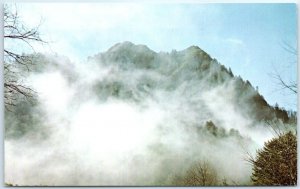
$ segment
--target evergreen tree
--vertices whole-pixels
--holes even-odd
[[[292,132],[288,132],[277,137],[265,143],[264,149],[258,151],[256,159],[251,158],[250,161],[253,165],[253,172],[251,178],[255,185],[297,185],[297,141],[296,136]]]

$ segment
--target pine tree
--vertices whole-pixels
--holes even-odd
[[[270,141],[266,142],[264,148],[258,151],[256,159],[251,159],[250,161],[253,165],[253,172],[251,178],[255,185],[297,185],[297,141],[296,136],[292,132],[288,132],[288,133],[280,135],[279,137],[271,139]]]

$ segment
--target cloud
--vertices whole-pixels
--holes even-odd
[[[38,93],[38,100],[35,105],[30,104],[17,106],[18,112],[27,111],[30,115],[20,116],[8,112],[6,126],[10,128],[11,132],[19,134],[20,127],[15,126],[16,121],[22,126],[25,133],[19,137],[9,137],[5,141],[5,182],[23,185],[158,185],[166,185],[170,184],[175,175],[181,175],[196,161],[207,159],[217,168],[220,179],[224,178],[241,183],[249,182],[251,171],[251,166],[245,164],[243,157],[246,150],[253,154],[257,148],[262,147],[264,141],[271,137],[263,123],[258,123],[249,115],[244,113],[251,108],[246,104],[238,106],[234,98],[235,84],[228,75],[221,71],[220,65],[202,57],[203,64],[207,63],[206,72],[195,72],[194,66],[199,64],[195,60],[195,50],[201,55],[206,56],[195,48],[175,54],[155,54],[154,64],[158,66],[150,68],[141,66],[140,58],[145,56],[136,57],[134,48],[140,48],[140,53],[144,55],[153,52],[139,46],[129,48],[134,44],[125,43],[116,47],[113,52],[109,51],[104,55],[107,59],[96,58],[84,63],[68,62],[66,58],[47,56],[38,59],[40,63],[50,61],[53,65],[49,65],[41,72],[32,74],[30,78],[32,86]],[[208,81],[215,77],[222,77],[226,82],[216,85]],[[216,134],[212,133],[206,126],[207,121],[212,121],[216,126]],[[118,56],[125,52],[127,62]],[[244,96],[239,94],[237,98],[242,99],[251,94]],[[42,115],[32,118],[37,111]],[[184,57],[179,63],[177,57]],[[69,78],[73,75],[77,77],[73,80]],[[69,74],[65,71],[66,67]]]
[[[235,38],[228,38],[224,40],[226,41],[224,42],[227,42],[233,45],[242,46],[244,46],[245,45],[243,41],[239,39]]]

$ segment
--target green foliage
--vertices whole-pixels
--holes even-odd
[[[217,136],[217,133],[218,129],[212,121],[207,121],[205,125],[205,126],[209,132],[213,134],[215,136]]]
[[[291,117],[289,117],[288,113],[284,108],[280,108],[276,102],[275,107],[273,107],[273,111],[274,111],[277,118],[282,120],[284,123],[288,123]]]
[[[13,138],[15,139],[23,137],[28,134],[35,138],[41,138],[45,139],[50,133],[50,130],[44,125],[47,125],[45,116],[45,112],[39,107],[39,101],[35,98],[31,98],[33,99],[25,100],[19,99],[15,101],[15,105],[11,111],[6,110],[4,119],[5,123],[5,139]]]
[[[257,151],[257,158],[255,159],[252,158],[250,161],[253,165],[253,172],[251,178],[255,185],[297,185],[297,141],[296,137],[291,131],[285,134],[271,140],[265,143],[264,149]]]
[[[197,130],[201,133],[209,134],[209,135],[214,137],[214,139],[221,139],[227,137],[231,137],[240,138],[238,139],[242,138],[242,137],[238,130],[232,128],[228,131],[226,131],[223,127],[215,125],[216,124],[212,121],[210,120],[205,123],[204,127],[199,127],[201,128]]]

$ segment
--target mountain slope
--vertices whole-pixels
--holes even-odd
[[[231,92],[233,96],[228,96],[229,101],[234,99],[236,108],[246,116],[251,117],[257,121],[279,119],[286,123],[290,120],[285,110],[280,113],[267,103],[263,96],[253,88],[249,81],[245,81],[240,77],[234,76],[230,69],[226,68],[211,57],[197,46],[193,46],[181,51],[173,51],[169,53],[162,52],[158,53],[154,52],[144,45],[135,45],[130,42],[124,42],[111,47],[107,52],[101,53],[89,59],[98,63],[102,66],[112,66],[123,71],[129,75],[137,73],[141,74],[135,78],[137,83],[131,85],[121,77],[115,79],[114,83],[110,83],[112,94],[122,98],[126,94],[138,91],[140,92],[149,88],[153,90],[157,89],[166,91],[170,91],[179,89],[188,96],[192,96],[217,87],[226,85],[231,86],[230,91],[226,91],[226,87],[218,94],[223,97],[225,93]],[[144,72],[157,72],[149,76]],[[132,98],[133,96],[128,97]]]

